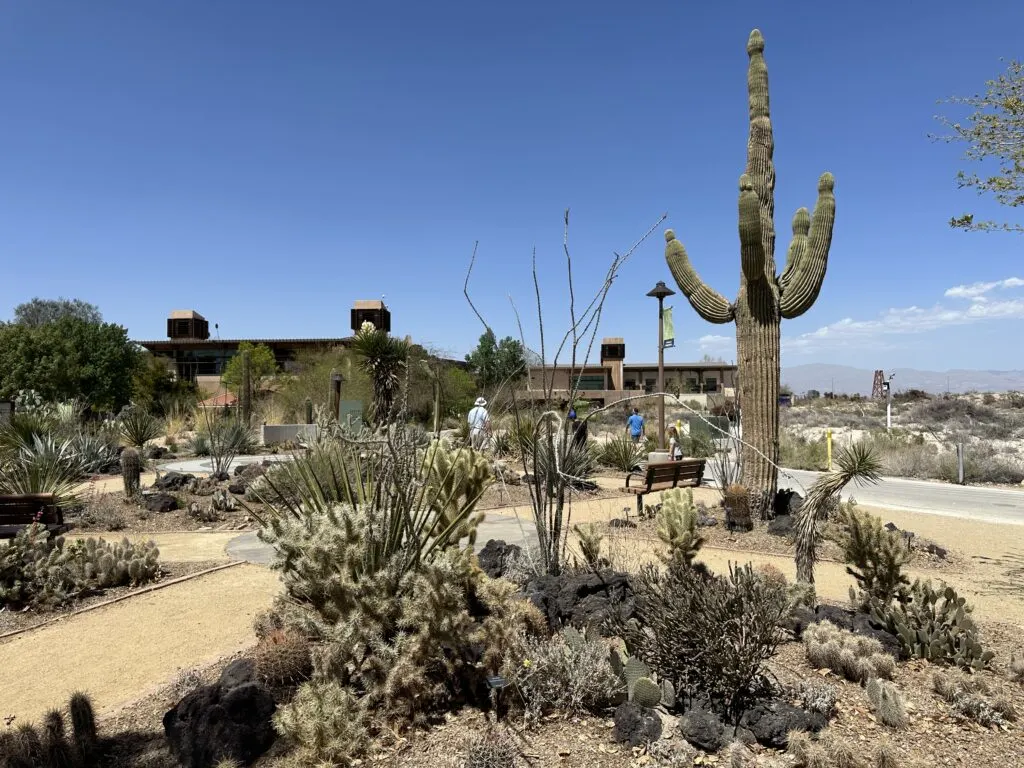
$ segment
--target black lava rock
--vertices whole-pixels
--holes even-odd
[[[160,492],[145,492],[142,496],[142,503],[145,509],[151,512],[164,513],[177,509],[178,505],[178,501],[176,497],[168,493]]]
[[[251,661],[241,660],[227,667],[216,684],[202,687],[189,694],[163,716],[163,724],[170,751],[185,768],[212,768],[219,762],[228,758],[249,766],[269,749],[276,736],[270,720],[276,708],[271,692],[255,680]]]
[[[148,445],[143,449],[143,454],[146,459],[154,460],[158,460],[165,457],[168,452],[167,448],[163,446],[153,445]]]
[[[783,537],[791,536],[795,530],[795,518],[788,514],[784,514],[777,516],[767,524],[767,531],[769,534]]]
[[[944,560],[947,558],[948,552],[946,549],[933,543],[929,543],[923,548],[925,552],[931,554],[940,559]]]
[[[750,731],[760,745],[784,751],[788,745],[788,734],[792,731],[801,731],[816,733],[826,727],[827,721],[823,715],[809,712],[782,700],[771,700],[760,702],[745,712],[740,722],[740,726]]]
[[[600,623],[615,611],[624,619],[631,618],[634,609],[633,592],[627,574],[605,569],[596,572],[574,573],[563,573],[557,576],[546,575],[533,580],[523,590],[530,601],[544,613],[551,628],[557,630],[567,625],[582,627]]]
[[[695,705],[679,718],[679,729],[682,736],[688,743],[708,753],[716,753],[727,741],[725,727],[718,715],[700,706]]]
[[[614,714],[614,720],[613,739],[618,743],[627,742],[633,747],[649,744],[661,738],[662,732],[662,721],[658,714],[652,710],[640,706],[632,702],[624,702],[617,707]]]
[[[181,473],[172,471],[160,476],[153,484],[154,488],[164,491],[181,491],[191,484],[195,479],[194,475],[185,473]]]
[[[227,486],[229,487],[226,489],[231,493],[237,495],[243,495],[245,494],[248,483],[242,482],[234,482]]]
[[[490,539],[476,556],[481,569],[491,578],[501,578],[505,574],[509,562],[521,554],[521,548],[516,545],[510,545],[502,540],[496,540]]]
[[[798,493],[789,488],[785,489],[780,489],[776,494],[773,504],[773,508],[774,516],[788,516],[795,518],[802,506],[803,502],[803,497]]]

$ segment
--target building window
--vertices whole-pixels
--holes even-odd
[[[717,378],[713,377],[705,377],[704,382],[704,392],[718,392],[718,382]]]
[[[698,381],[696,377],[688,377],[685,381],[685,392],[690,393],[696,393],[700,392]]]
[[[644,379],[644,391],[648,393],[654,392],[656,388],[657,380],[655,379]]]
[[[602,374],[594,375],[583,375],[579,377],[579,382],[578,387],[580,390],[597,391],[606,390],[606,377]]]

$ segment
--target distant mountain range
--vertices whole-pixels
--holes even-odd
[[[999,392],[1011,390],[1024,391],[1024,370],[996,371],[962,370],[958,369],[942,372],[900,368],[885,371],[886,376],[895,373],[892,383],[894,392],[917,389],[936,394],[948,392],[961,393],[970,391]],[[836,393],[871,395],[874,371],[839,365],[817,364],[809,364],[782,368],[782,383],[789,386],[798,395],[812,389],[823,393],[834,389]]]

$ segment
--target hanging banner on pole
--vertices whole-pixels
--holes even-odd
[[[672,307],[666,307],[663,311],[663,348],[667,348],[674,347],[674,329]]]

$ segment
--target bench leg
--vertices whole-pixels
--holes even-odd
[[[637,514],[639,519],[642,520],[644,519],[644,513],[643,496],[638,494],[636,498],[637,500]]]

